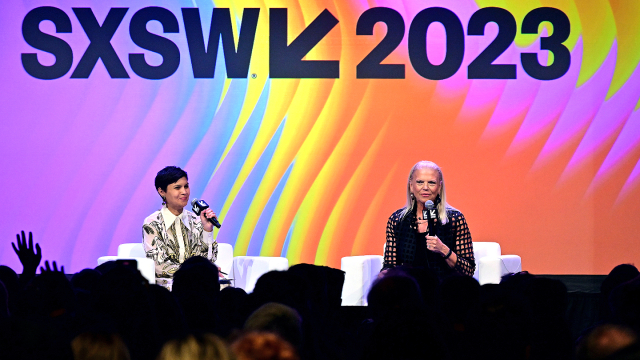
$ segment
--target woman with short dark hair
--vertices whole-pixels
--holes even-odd
[[[217,243],[213,238],[213,224],[206,219],[216,217],[215,213],[210,209],[203,210],[199,216],[184,208],[189,203],[190,191],[187,173],[179,167],[169,166],[159,171],[155,179],[155,187],[162,200],[162,208],[146,218],[143,225],[143,245],[147,257],[153,259],[156,265],[156,283],[171,290],[174,273],[186,259],[195,256],[202,256],[214,263],[217,258]]]

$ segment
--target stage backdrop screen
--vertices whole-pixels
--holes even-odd
[[[405,205],[408,171],[419,160],[432,160],[443,169],[448,202],[465,215],[474,241],[499,241],[504,254],[520,254],[524,270],[540,274],[606,274],[616,265],[640,260],[640,111],[640,2],[617,0],[342,1],[266,1],[35,0],[3,2],[0,18],[1,191],[4,204],[0,209],[0,263],[22,270],[10,243],[20,230],[32,231],[45,259],[63,264],[69,273],[94,266],[99,256],[116,254],[118,244],[142,241],[142,220],[162,205],[153,183],[157,171],[170,164],[188,171],[192,198],[206,199],[223,223],[216,240],[232,244],[236,255],[286,256],[291,265],[302,262],[339,267],[342,256],[382,253],[388,216]]]

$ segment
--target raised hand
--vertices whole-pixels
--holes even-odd
[[[25,232],[21,230],[21,237],[20,234],[16,234],[17,239],[16,244],[12,243],[11,245],[19,258],[21,263],[23,266],[23,275],[35,275],[42,258],[41,249],[38,243],[36,243],[34,252],[33,240],[31,231],[29,234],[28,245],[26,239]]]
[[[48,260],[45,260],[44,265],[46,266],[42,267],[43,266],[40,267],[41,271],[41,273],[50,272],[59,272],[63,274],[64,274],[64,266],[61,266],[59,270],[58,271],[57,265],[55,261],[52,262],[52,267],[49,266],[49,264]]]

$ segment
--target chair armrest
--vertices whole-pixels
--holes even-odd
[[[480,285],[489,284],[496,284],[500,283],[501,279],[504,275],[521,271],[521,258],[517,255],[503,255],[499,256],[487,256],[478,260],[478,272],[479,276],[478,280]]]
[[[502,255],[501,257],[503,261],[503,264],[505,268],[503,272],[503,276],[507,274],[512,274],[517,273],[522,271],[521,258],[520,256],[516,255]]]
[[[97,260],[98,266],[106,262],[111,261],[121,260],[128,259],[132,259],[136,260],[137,264],[137,268],[143,276],[148,280],[150,284],[155,284],[155,262],[151,259],[144,257],[134,257],[112,256],[102,256]]]
[[[233,245],[226,243],[218,243],[218,254],[216,259],[215,264],[220,267],[222,272],[228,274],[228,277],[231,277],[233,265]]]
[[[341,268],[345,273],[345,279],[342,292],[342,306],[356,306],[367,305],[367,296],[372,284],[376,279],[383,266],[383,256],[377,255],[366,255],[362,256],[353,256],[343,257],[341,261]]]
[[[264,274],[270,271],[277,270],[288,270],[288,259],[283,257],[244,256],[233,257],[232,276],[233,282],[235,287],[244,289],[248,293],[252,292],[258,279]]]

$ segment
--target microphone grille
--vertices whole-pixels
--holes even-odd
[[[434,202],[431,200],[427,200],[425,203],[425,207],[429,209],[432,209],[434,206]]]
[[[192,207],[193,206],[197,203],[198,199],[197,198],[193,198],[191,202]]]

